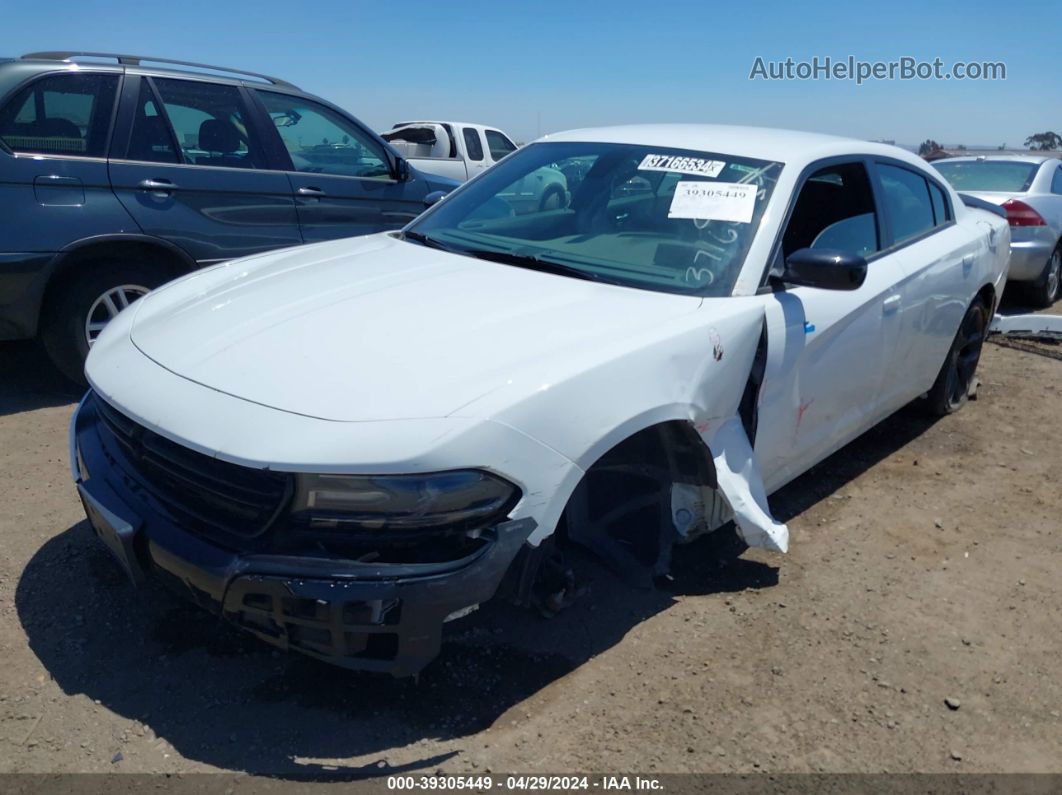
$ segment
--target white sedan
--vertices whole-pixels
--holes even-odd
[[[997,208],[962,197],[919,159],[897,148],[841,138],[777,130],[700,125],[619,127],[554,134],[516,152],[433,207],[404,230],[279,251],[218,265],[159,288],[118,316],[94,344],[86,366],[91,389],[75,415],[71,435],[73,474],[93,527],[135,583],[156,574],[200,603],[271,643],[352,668],[415,674],[438,652],[443,622],[461,617],[501,590],[517,601],[563,605],[568,585],[549,586],[555,563],[568,542],[588,546],[628,579],[644,581],[666,570],[673,545],[733,519],[747,544],[785,552],[789,533],[770,513],[766,496],[916,397],[938,415],[960,409],[973,387],[982,341],[1006,278],[1010,228]],[[511,184],[545,166],[562,170],[577,163],[581,179],[562,205],[514,215],[502,194]]]

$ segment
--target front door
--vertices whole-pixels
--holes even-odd
[[[302,242],[290,186],[284,173],[268,169],[265,152],[249,121],[244,96],[237,86],[200,81],[142,77],[128,80],[122,97],[128,133],[128,144],[118,146],[118,156],[109,162],[111,184],[123,205],[146,234],[155,235],[177,244],[203,265]]]
[[[766,296],[768,351],[764,379],[761,389],[755,450],[768,491],[773,491],[862,432],[875,415],[879,391],[898,329],[896,319],[901,299],[897,286],[904,274],[895,254],[880,253],[881,225],[865,164],[860,161],[829,164],[809,176],[802,186],[782,239],[781,257],[805,247],[838,249],[860,254],[868,259],[868,273],[864,284],[855,291],[836,291],[794,286]]]
[[[391,162],[382,143],[350,119],[327,106],[295,95],[257,89],[256,94],[271,119],[291,162],[287,176],[294,195],[303,237],[308,242],[368,234],[402,227],[425,209],[424,198],[430,190],[423,178],[415,173],[406,181],[396,181]]]

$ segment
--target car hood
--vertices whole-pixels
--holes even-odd
[[[600,350],[603,358],[624,339],[668,323],[700,306],[701,299],[584,281],[456,255],[382,234],[289,249],[231,262],[177,280],[140,300],[130,334],[134,346],[162,367],[212,389],[268,407],[327,420],[360,421],[450,416],[537,366],[577,352]]]

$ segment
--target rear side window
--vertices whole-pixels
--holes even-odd
[[[928,182],[934,214],[935,224],[939,226],[944,224],[951,220],[948,202],[943,190],[937,185],[932,182]]]
[[[478,133],[475,129],[465,127],[463,130],[464,139],[470,160],[477,161],[483,160],[484,153]]]
[[[893,233],[893,244],[900,243],[931,230],[935,225],[933,208],[929,193],[927,181],[924,177],[908,169],[884,164],[877,164],[886,206]]]
[[[1062,166],[1056,167],[1052,179],[1051,192],[1055,194],[1062,194]]]
[[[117,75],[64,73],[35,80],[16,93],[0,110],[0,137],[9,148],[16,152],[89,157],[104,157],[118,80]]]
[[[496,161],[500,160],[516,149],[516,146],[500,132],[493,130],[486,130],[485,135],[492,160]]]
[[[175,139],[164,116],[161,112],[148,81],[141,78],[139,92],[127,156],[131,160],[167,163],[179,163],[180,159],[174,144]]]
[[[258,143],[252,136],[246,123],[247,115],[239,90],[233,86],[193,81],[153,78],[153,82],[163,104],[164,114],[173,129],[183,162],[195,165],[246,168],[265,167]]]

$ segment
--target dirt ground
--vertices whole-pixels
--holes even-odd
[[[0,344],[0,772],[153,772],[236,771],[296,778],[327,769],[351,774],[520,772],[1062,771],[1062,491],[1062,360],[988,344],[982,360],[980,397],[956,415],[933,423],[907,408],[771,498],[773,509],[792,529],[791,553],[782,556],[747,550],[726,530],[677,551],[674,581],[664,590],[631,591],[602,571],[589,569],[590,595],[551,622],[505,607],[490,607],[455,625],[442,657],[415,682],[350,673],[275,651],[214,622],[157,588],[132,591],[88,529],[68,474],[66,433],[74,397],[30,344]]]

